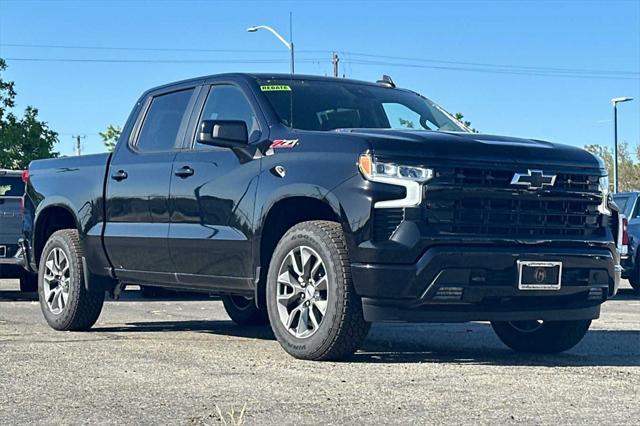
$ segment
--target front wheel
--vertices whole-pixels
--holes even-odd
[[[266,325],[269,321],[266,309],[260,309],[257,307],[253,298],[248,298],[241,296],[223,296],[222,299],[224,307],[228,315],[236,324],[243,325]]]
[[[82,258],[83,253],[77,230],[62,230],[54,233],[47,242],[44,248],[39,265],[39,282],[38,289],[41,308],[47,323],[54,329],[62,331],[80,331],[87,330],[95,324],[101,312],[105,296],[105,292],[89,292],[85,286]]]
[[[505,345],[518,352],[541,353],[545,353],[549,354],[562,352],[572,348],[580,342],[587,332],[592,320],[559,321],[543,321],[531,320],[529,321],[497,322],[491,323],[496,334]]]
[[[369,324],[363,318],[362,301],[355,292],[351,277],[350,263],[343,232],[339,223],[324,221],[311,221],[301,223],[293,227],[282,237],[273,254],[269,269],[267,285],[267,306],[272,329],[281,346],[291,355],[299,359],[316,360],[338,360],[352,355],[363,343],[369,330]]]

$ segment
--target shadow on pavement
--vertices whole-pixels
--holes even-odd
[[[616,296],[613,300],[640,300],[640,294],[633,289],[629,288],[623,288],[618,290],[618,292]]]
[[[453,325],[431,324],[418,325],[410,324],[375,324],[361,351],[357,352],[348,362],[361,363],[446,363],[517,366],[579,367],[592,366],[640,366],[640,331],[632,330],[591,330],[580,344],[572,350],[565,353],[554,355],[522,354],[515,353],[502,345],[495,336],[489,324],[483,323],[470,323],[462,326],[458,324]],[[109,327],[95,328],[91,332],[152,332],[187,331],[254,339],[275,340],[274,335],[268,326],[242,327],[230,321],[163,321],[130,323],[122,327]]]
[[[640,330],[590,330],[581,343],[571,350],[560,354],[534,354],[516,353],[501,344],[493,332],[489,324],[474,323],[468,325],[470,337],[458,332],[447,333],[443,328],[432,336],[428,335],[429,330],[425,329],[424,338],[415,338],[415,329],[393,331],[384,329],[367,339],[363,348],[353,358],[354,362],[375,363],[404,363],[439,362],[469,364],[523,366],[572,367],[601,366],[640,366]]]
[[[34,301],[38,301],[38,296],[37,292],[22,292],[15,290],[17,291],[0,291],[0,302],[13,302]]]
[[[189,320],[187,321],[176,321],[144,322],[128,323],[124,326],[118,327],[95,327],[90,332],[124,332],[141,333],[155,332],[159,333],[164,332],[198,332],[237,337],[267,340],[276,340],[269,326],[240,326],[230,321],[219,321]]]

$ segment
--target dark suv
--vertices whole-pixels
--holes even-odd
[[[20,291],[32,292],[37,290],[37,276],[26,271],[20,265],[23,257],[18,242],[22,234],[22,226],[23,210],[22,205],[25,186],[22,180],[22,171],[0,170],[0,278],[20,278]]]
[[[473,133],[434,102],[410,90],[396,88],[388,78],[376,83],[313,76],[256,74],[223,74],[173,83],[145,92],[135,105],[114,153],[32,162],[27,186],[25,239],[30,269],[40,273],[40,302],[49,325],[60,330],[88,330],[98,318],[106,290],[117,293],[122,282],[221,294],[230,317],[241,324],[269,322],[278,340],[288,353],[304,359],[336,359],[349,355],[363,343],[371,321],[490,321],[501,340],[519,351],[558,352],[577,345],[600,312],[600,305],[616,292],[621,272],[616,245],[622,222],[609,197],[606,172],[601,161],[580,148],[527,139]]]

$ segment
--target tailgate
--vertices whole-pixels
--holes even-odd
[[[21,197],[0,197],[0,244],[5,245],[10,245],[17,244],[22,232],[22,220]]]

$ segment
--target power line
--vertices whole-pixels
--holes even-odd
[[[340,51],[339,53],[346,54],[357,59],[357,57],[368,58],[406,61],[426,63],[444,64],[462,66],[480,67],[526,71],[567,73],[576,74],[580,73],[591,74],[624,75],[640,76],[640,71],[625,71],[594,69],[551,67],[525,66],[506,64],[497,64],[477,62],[458,61],[411,57],[373,54],[364,52]],[[179,52],[251,53],[281,53],[281,50],[249,49],[222,49],[200,48],[168,48],[146,47],[105,46],[91,45],[71,45],[49,44],[1,43],[0,43],[0,46],[28,48],[42,48],[88,50],[100,50],[107,51],[111,50],[122,51]],[[327,50],[297,50],[300,53],[333,53]]]
[[[640,71],[620,71],[596,69],[567,68],[555,67],[539,67],[512,65],[471,62],[441,60],[422,58],[395,56],[382,55],[345,51],[341,51],[340,53],[351,55],[353,57],[359,57],[398,60],[417,62],[433,63],[470,66],[479,67],[498,68],[518,70],[529,71],[542,71],[595,74],[599,73],[617,75],[615,74],[626,75],[633,75],[640,76]]]
[[[580,78],[597,79],[620,80],[640,80],[640,76],[636,77],[626,76],[610,76],[598,74],[592,75],[582,73],[572,74],[564,72],[560,73],[548,71],[536,71],[514,70],[495,69],[491,68],[444,66],[404,63],[380,61],[375,61],[352,59],[345,59],[341,62],[350,64],[378,66],[397,67],[414,68],[444,70],[475,72],[495,74],[533,76],[550,77],[563,77]]]
[[[243,64],[262,63],[271,64],[288,63],[288,60],[278,59],[232,59],[216,60],[198,59],[194,60],[176,59],[110,59],[88,58],[44,58],[14,57],[5,57],[7,61],[45,62],[59,62],[82,63],[182,63],[186,64],[209,63],[228,63]],[[312,62],[321,60],[324,58],[304,58],[296,60],[299,62]]]
[[[9,47],[34,48],[61,49],[88,50],[119,51],[139,51],[162,52],[194,52],[217,53],[283,53],[283,49],[222,49],[200,48],[168,48],[146,47],[105,46],[91,45],[69,45],[47,44],[32,44],[10,43],[0,43],[0,46]],[[328,53],[331,51],[325,50],[302,50],[296,49],[296,52],[303,53]]]

